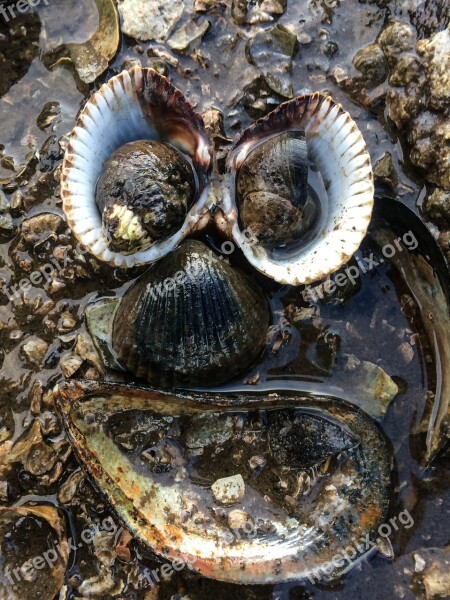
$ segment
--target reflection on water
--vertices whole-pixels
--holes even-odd
[[[172,600],[187,594],[190,600],[241,598],[247,600],[351,600],[362,597],[375,600],[395,594],[409,600],[417,596],[405,581],[405,573],[415,572],[411,553],[423,547],[442,547],[449,542],[445,526],[449,483],[443,459],[427,472],[418,463],[421,435],[415,435],[424,412],[427,392],[435,383],[430,365],[430,344],[419,322],[411,319],[410,293],[387,262],[322,300],[307,302],[300,289],[267,285],[274,317],[268,352],[250,374],[225,389],[266,391],[275,386],[294,391],[336,396],[357,403],[372,391],[360,374],[384,374],[399,390],[381,423],[395,453],[393,514],[407,506],[417,525],[392,537],[397,559],[393,564],[380,557],[358,567],[343,580],[326,589],[308,584],[243,588],[185,576],[164,585],[158,599]],[[60,213],[58,177],[63,148],[82,102],[103,80],[120,71],[125,60],[140,60],[145,67],[153,64],[157,55],[168,51],[165,45],[124,40],[107,73],[91,86],[80,85],[70,69],[59,66],[51,71],[42,64],[44,55],[62,44],[86,42],[98,28],[98,14],[94,0],[51,0],[7,24],[0,18],[0,184],[13,208],[14,224],[50,208]],[[11,252],[16,241],[0,245],[0,322],[1,368],[0,433],[15,439],[37,414],[52,412],[53,406],[35,391],[49,388],[62,378],[58,360],[72,351],[80,334],[84,333],[83,314],[87,300],[98,291],[117,291],[133,274],[119,274],[90,263],[78,278],[68,276],[52,288],[37,285],[13,303],[8,300],[4,287],[28,275],[25,251]],[[402,152],[381,118],[352,103],[335,83],[343,68],[353,77],[356,72],[352,59],[358,49],[375,41],[387,14],[377,4],[345,0],[334,11],[312,13],[310,1],[291,1],[278,23],[289,27],[302,41],[291,71],[295,94],[326,89],[350,111],[364,134],[374,164],[388,151],[406,186],[403,201],[413,207],[422,183],[417,172],[408,172],[416,181],[410,181],[399,165]],[[170,53],[166,67],[175,84],[181,88],[200,111],[215,105],[223,111],[225,131],[230,139],[251,121],[245,106],[259,115],[281,98],[252,96],[248,91],[258,88],[259,72],[245,59],[245,49],[252,32],[252,27],[237,29],[220,7],[200,19],[208,18],[213,25],[200,50],[186,54]],[[9,503],[35,499],[57,502],[58,485],[78,466],[73,459],[56,486],[42,486],[22,472],[13,482]],[[101,512],[101,500],[87,482],[66,507],[75,532],[85,527],[85,515]],[[97,562],[91,549],[73,553],[71,576],[85,578],[96,574]],[[31,252],[36,261],[73,246],[70,236],[64,231]],[[46,362],[29,366],[21,347],[33,335],[48,343]],[[127,582],[132,580],[130,565],[121,562],[117,570]],[[368,240],[355,258],[360,260],[375,248]],[[192,15],[192,3],[186,2],[185,23]],[[394,8],[402,17],[401,2],[393,2]],[[144,594],[131,592],[128,597],[144,598]],[[121,379],[123,375],[111,372],[107,377]],[[72,319],[71,329],[63,325]],[[110,598],[108,591],[98,597]]]

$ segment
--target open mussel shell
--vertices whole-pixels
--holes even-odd
[[[208,218],[208,178],[211,165],[210,144],[201,118],[194,110],[182,93],[165,78],[152,69],[135,67],[112,78],[93,94],[83,109],[66,147],[61,178],[61,193],[64,211],[70,227],[79,243],[99,259],[113,266],[127,268],[152,262],[162,257],[176,247],[180,241]],[[119,148],[130,142],[140,140],[154,140],[169,144],[178,150],[192,164],[193,174],[197,187],[194,200],[180,228],[168,237],[156,241],[148,247],[138,248],[131,253],[112,251],[102,226],[102,216],[95,200],[97,183],[102,172],[104,163]]]
[[[353,256],[366,233],[372,211],[374,190],[371,163],[362,134],[350,116],[339,104],[319,93],[301,96],[285,103],[246,129],[233,146],[229,153],[227,183],[221,208],[216,217],[219,227],[234,239],[252,265],[267,276],[281,283],[296,285],[313,283],[336,271]],[[310,182],[316,202],[321,203],[317,208],[317,216],[311,220],[308,231],[296,242],[277,247],[266,246],[252,234],[251,220],[243,225],[239,210],[240,172],[259,149],[272,148],[271,140],[288,132],[304,133],[310,165]],[[292,186],[304,185],[304,178],[292,177],[288,159],[285,155],[286,144],[280,144],[279,168],[272,168],[273,156],[268,157],[266,188],[262,193],[264,198],[259,204],[266,203],[268,216],[273,212],[275,224],[282,219],[282,211],[271,211],[270,196],[278,193],[287,181]],[[260,159],[254,163],[261,164],[264,160],[264,150]],[[292,198],[296,190],[292,190]]]
[[[450,428],[450,275],[448,264],[436,241],[424,223],[408,208],[400,202],[390,198],[376,198],[373,217],[369,230],[370,236],[383,250],[388,262],[395,268],[414,303],[417,308],[419,323],[414,323],[426,334],[433,357],[431,368],[435,370],[432,379],[434,387],[432,406],[426,407],[422,428],[425,432],[425,451],[421,458],[424,463],[428,463],[448,444]],[[425,368],[430,368],[430,364],[425,361]]]
[[[391,456],[383,436],[366,414],[346,402],[316,397],[295,396],[274,391],[270,394],[181,394],[104,383],[71,381],[56,388],[55,398],[74,448],[85,468],[132,534],[162,557],[181,560],[203,576],[223,581],[245,584],[279,583],[324,575],[319,569],[326,564],[330,580],[348,570],[351,561],[342,560],[329,569],[333,556],[341,556],[344,548],[356,540],[376,539],[378,527],[385,519],[389,504]],[[367,550],[363,543],[355,560]]]
[[[89,330],[98,344],[97,326],[106,320],[106,342],[119,364],[135,375],[154,385],[169,387],[217,385],[231,379],[248,368],[265,349],[270,317],[267,299],[257,284],[241,270],[235,268],[200,241],[186,240],[175,250],[141,276],[124,294],[115,311],[111,311],[111,300],[88,309],[87,316]]]

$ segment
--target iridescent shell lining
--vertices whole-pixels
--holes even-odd
[[[182,394],[93,382],[69,382],[56,389],[56,399],[72,443],[85,467],[133,535],[163,557],[188,561],[193,570],[204,576],[224,581],[243,584],[279,583],[313,577],[353,540],[366,536],[373,540],[387,512],[390,493],[390,455],[382,434],[363,412],[344,402],[330,399],[297,397],[273,392],[269,395]],[[275,500],[278,477],[275,472],[303,475],[315,468],[324,474],[312,482],[312,491],[298,489],[293,510],[285,508],[283,487]],[[230,507],[217,502],[212,483],[226,475],[242,474],[245,481],[245,494]],[[254,536],[239,535],[226,524],[229,510],[244,510],[257,520],[268,521],[270,526]],[[255,450],[266,453],[272,465],[259,484],[249,470],[248,459]],[[168,444],[173,460],[149,464],[141,452],[148,446],[158,454],[158,444]],[[313,468],[304,463],[312,447],[314,462],[321,451],[325,461]],[[312,446],[308,441],[311,437],[321,439],[321,446]],[[139,437],[133,439],[131,423],[136,423]],[[343,570],[336,567],[329,577],[338,577]],[[337,466],[328,467],[329,459],[337,461]],[[149,438],[143,441],[142,434],[146,431]],[[272,454],[266,449],[269,438]]]
[[[155,261],[169,252],[192,231],[201,219],[207,214],[208,176],[211,164],[210,143],[206,135],[202,120],[179,90],[154,70],[135,67],[130,71],[124,71],[107,82],[92,96],[80,114],[77,125],[73,130],[64,157],[61,180],[61,194],[63,201],[63,208],[69,224],[78,241],[100,260],[107,262],[112,266],[128,268]],[[170,237],[134,254],[126,255],[111,251],[102,230],[101,216],[94,200],[96,184],[105,160],[118,148],[128,142],[141,139],[159,139],[173,144],[191,159],[198,181],[198,196],[181,229]]]
[[[228,159],[228,177],[222,207],[225,227],[253,266],[276,281],[293,285],[306,284],[319,280],[336,271],[352,257],[366,233],[372,212],[374,191],[371,163],[362,134],[348,113],[331,99],[319,93],[298,97],[281,105],[275,110],[249,127],[236,142],[232,148]],[[270,250],[252,242],[241,230],[235,195],[237,171],[253,148],[264,139],[288,130],[304,131],[307,139],[309,156],[321,174],[328,196],[328,201],[318,235],[304,245],[278,250]]]

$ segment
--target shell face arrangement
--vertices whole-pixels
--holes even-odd
[[[104,169],[98,181],[96,192],[96,203],[102,215],[103,231],[111,250],[127,254],[145,249],[155,242],[166,239],[177,232],[182,226],[187,214],[191,207],[196,193],[196,184],[193,170],[187,158],[180,152],[164,142],[148,141],[141,141],[124,144],[110,156],[104,164]]]
[[[371,163],[362,135],[349,115],[329,97],[316,93],[296,98],[283,104],[245,130],[231,149],[228,160],[228,173],[221,213],[217,218],[218,225],[232,237],[252,265],[267,276],[279,282],[293,285],[308,284],[322,279],[336,271],[353,256],[365,236],[372,212],[374,191]],[[264,191],[254,184],[266,174]],[[246,205],[246,193],[256,209],[251,212]],[[263,220],[260,214],[266,214],[266,233],[261,233]],[[301,131],[306,139],[307,155],[301,143]],[[304,163],[309,162],[309,175],[307,184]],[[289,224],[283,222],[279,214],[289,215]]]
[[[233,268],[199,241],[187,240],[177,249],[144,274],[123,296],[112,320],[110,343],[120,364],[132,373],[154,385],[169,387],[187,385],[213,385],[225,382],[248,368],[263,350],[269,325],[269,313],[267,300],[258,286],[239,270]]]
[[[236,182],[236,197],[238,201],[240,219],[243,227],[251,232],[264,247],[277,247],[296,242],[311,231],[317,222],[321,212],[320,202],[308,193],[308,159],[306,139],[304,133],[291,131],[279,134],[264,141],[251,151],[239,169]]]
[[[127,268],[154,262],[172,250],[202,222],[209,218],[207,203],[209,175],[211,166],[210,143],[206,135],[202,119],[193,109],[181,92],[154,70],[135,67],[112,78],[91,97],[82,111],[66,148],[61,177],[61,191],[64,212],[77,240],[95,256],[115,267]]]
[[[209,223],[237,244],[250,266],[279,283],[297,285],[322,279],[342,266],[357,250],[369,224],[373,202],[372,170],[362,135],[348,114],[330,98],[317,94],[295,98],[246,129],[231,148],[220,197],[210,194],[211,146],[202,121],[180,91],[153,70],[135,67],[114,77],[89,99],[71,136],[64,157],[61,184],[64,212],[76,238],[95,256],[115,268],[150,267],[119,296],[90,303],[86,311],[87,327],[108,368],[125,370],[155,387],[74,381],[59,385],[54,395],[71,442],[81,462],[132,534],[163,558],[182,558],[200,575],[237,584],[274,584],[310,578],[340,578],[343,568],[324,569],[354,539],[375,539],[389,505],[391,455],[383,436],[364,411],[339,399],[272,390],[271,394],[173,391],[181,388],[218,386],[246,373],[264,355],[271,317],[268,299],[252,277],[231,264],[200,241],[188,238]]]
[[[362,411],[344,402],[330,399],[245,394],[241,397],[216,394],[185,395],[107,384],[71,382],[61,387],[57,398],[72,444],[87,469],[131,532],[163,557],[183,558],[196,573],[219,580],[243,584],[262,584],[286,582],[306,578],[323,578],[322,569],[353,540],[374,539],[388,509],[390,481],[390,454],[378,429]],[[345,567],[335,567],[328,579],[337,578]]]

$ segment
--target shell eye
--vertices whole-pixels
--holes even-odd
[[[61,178],[61,195],[65,214],[69,225],[78,241],[100,260],[108,263],[113,267],[129,268],[155,262],[176,248],[199,224],[205,225],[209,218],[210,201],[208,193],[211,164],[211,146],[202,120],[181,92],[174,87],[167,79],[151,69],[136,67],[111,78],[91,97],[83,109],[66,148]]]
[[[324,279],[345,264],[355,253],[366,233],[373,207],[374,191],[371,163],[362,134],[348,114],[329,97],[316,93],[299,97],[285,103],[246,129],[231,148],[227,164],[228,168],[221,212],[216,215],[217,224],[226,234],[230,234],[251,264],[265,275],[280,283],[294,285],[308,284]]]
[[[127,254],[148,248],[154,243],[168,238],[181,228],[194,202],[196,194],[196,187],[193,169],[187,158],[179,151],[167,143],[149,140],[141,140],[124,144],[107,159],[97,184],[95,200],[102,215],[103,230],[111,250]]]

